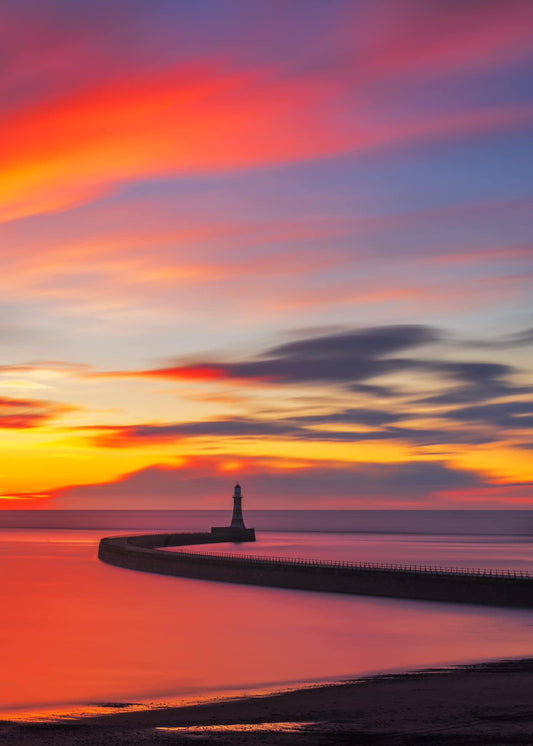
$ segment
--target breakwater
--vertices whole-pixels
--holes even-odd
[[[249,534],[220,530],[209,533],[205,532],[112,537],[101,539],[98,557],[106,563],[129,569],[204,580],[327,592],[513,607],[533,608],[533,575],[522,572],[368,563],[346,562],[207,553],[194,551],[168,552],[164,548],[253,540],[253,529],[244,529]]]

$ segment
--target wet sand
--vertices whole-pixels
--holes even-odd
[[[498,744],[533,744],[533,658],[443,669],[430,669],[419,672],[380,676],[336,684],[224,701],[219,700],[193,706],[164,708],[112,714],[59,723],[0,723],[0,743],[21,746],[48,744],[55,746],[110,746],[132,744],[185,744],[196,743],[296,746],[340,744],[432,744]]]

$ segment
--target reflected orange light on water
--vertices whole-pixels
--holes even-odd
[[[96,556],[101,531],[2,531],[0,554],[3,601],[1,655],[3,670],[0,709],[6,712],[30,706],[34,712],[47,706],[78,703],[136,703],[146,700],[205,696],[207,692],[241,691],[261,687],[338,678],[385,670],[530,653],[531,637],[528,612],[322,594],[178,579],[118,569],[99,562]]]
[[[158,731],[197,734],[244,732],[266,733],[267,732],[299,732],[314,725],[314,722],[263,722],[261,723],[237,723],[226,725],[194,726],[183,727],[159,727],[155,729]]]

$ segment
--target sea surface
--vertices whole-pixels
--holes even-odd
[[[492,659],[533,655],[533,611],[398,600],[243,586],[152,575],[108,566],[96,559],[101,536],[148,531],[204,530],[229,523],[227,511],[5,511],[0,513],[0,569],[2,602],[0,646],[0,718],[16,710],[41,711],[79,706],[96,708],[120,703],[161,702],[355,677],[373,673]],[[258,530],[256,544],[221,545],[208,550],[282,556],[525,570],[533,573],[533,511],[247,511],[246,522]]]

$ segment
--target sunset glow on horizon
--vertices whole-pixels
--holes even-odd
[[[2,356],[0,362],[0,509],[52,508],[218,508],[226,506],[235,480],[242,481],[248,508],[533,508],[533,282],[531,138],[533,103],[530,81],[533,4],[519,0],[475,2],[396,0],[269,3],[258,0],[204,0],[200,3],[7,0],[0,9],[0,36],[4,61],[0,82],[0,257]]]

